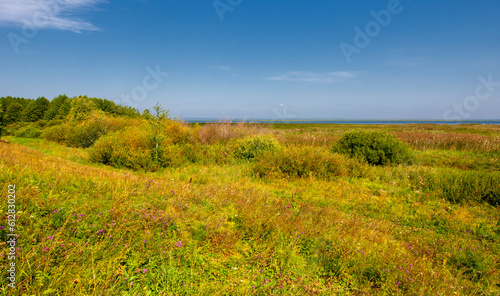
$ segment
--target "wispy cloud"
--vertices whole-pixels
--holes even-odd
[[[332,83],[339,82],[356,77],[356,74],[353,72],[343,71],[322,73],[302,71],[291,71],[293,72],[288,72],[282,75],[269,77],[263,77],[267,80],[282,81],[312,82],[317,83]]]
[[[14,1],[10,0],[0,0],[0,26],[18,26],[41,29],[49,29],[66,30],[75,32],[88,31],[95,31],[100,29],[88,22],[78,18],[74,15],[93,8],[97,5],[106,1],[103,0],[18,0]]]

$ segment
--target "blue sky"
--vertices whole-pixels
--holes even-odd
[[[152,107],[158,100],[173,116],[215,118],[271,118],[286,119],[311,118],[390,119],[499,119],[500,104],[500,2],[492,0],[462,1],[387,0],[357,1],[342,0],[290,1],[209,0],[183,1],[124,0],[119,1],[81,0],[0,0],[0,96],[45,97],[51,99],[59,94],[96,96],[141,109]]]

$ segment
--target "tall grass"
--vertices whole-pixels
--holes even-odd
[[[0,194],[6,197],[8,184],[16,184],[17,232],[20,236],[17,251],[17,295],[346,295],[497,295],[500,282],[500,213],[490,200],[498,197],[498,173],[493,172],[418,166],[373,167],[331,152],[325,146],[285,145],[283,149],[258,155],[253,162],[233,158],[239,137],[204,144],[198,137],[197,130],[174,124],[169,130],[174,135],[164,147],[179,147],[179,159],[189,159],[178,166],[168,166],[153,173],[93,164],[79,164],[70,160],[72,153],[87,154],[90,150],[70,148],[41,140],[14,139],[39,150],[0,141]],[[119,131],[105,135],[98,142],[112,136],[121,145],[110,145],[112,150],[121,149],[124,159],[130,158],[124,142],[141,151],[141,133],[149,134],[139,126],[130,128],[134,133]],[[8,262],[5,245],[0,248],[0,269],[5,270]],[[0,277],[0,289],[4,295],[9,293],[6,277]],[[8,231],[2,227],[0,237],[4,242]],[[256,179],[255,168],[264,172]]]

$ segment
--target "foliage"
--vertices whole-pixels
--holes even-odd
[[[151,139],[151,127],[143,124],[139,126],[131,127],[108,134],[100,138],[93,146],[90,153],[90,159],[93,161],[118,167],[122,167],[136,169],[152,170],[156,168],[153,157],[154,145]]]
[[[271,136],[254,136],[241,141],[236,149],[235,154],[236,157],[244,159],[252,159],[256,157],[262,153],[268,151],[275,151],[280,149],[279,143]]]
[[[4,117],[6,124],[22,121],[22,116],[24,108],[23,107],[20,103],[16,102],[11,104],[6,108],[5,117]]]
[[[352,131],[344,134],[340,140],[334,146],[333,151],[360,159],[374,165],[400,164],[407,163],[411,163],[411,151],[409,147],[393,136],[382,132],[362,131]]]
[[[27,138],[39,138],[42,133],[42,131],[38,128],[32,125],[28,125],[18,130],[15,134],[16,137]]]
[[[5,116],[5,109],[2,102],[0,100],[0,140],[3,135],[4,135],[5,123],[4,114]]]
[[[86,119],[96,108],[94,102],[85,97],[78,97],[71,100],[71,108],[68,114],[68,119],[71,120],[76,121],[80,121]]]
[[[158,163],[153,162],[152,126],[146,121],[103,116],[102,122],[110,132],[99,139],[93,147],[108,143],[109,153],[101,153],[111,165],[111,158],[121,159],[120,169],[88,163],[87,156],[93,149],[72,148],[43,140],[9,137],[0,142],[0,177],[3,197],[11,184],[16,184],[18,197],[16,208],[18,232],[27,234],[27,239],[18,241],[16,264],[16,294],[25,295],[368,295],[497,295],[500,275],[500,218],[497,204],[487,201],[497,196],[499,157],[485,146],[466,152],[454,149],[439,151],[415,151],[417,162],[411,166],[373,166],[329,151],[333,140],[354,127],[348,125],[294,126],[272,130],[283,149],[260,153],[252,162],[232,160],[241,141],[238,137],[208,143],[200,141],[195,132],[197,128],[174,121],[165,121]],[[453,127],[442,132],[484,133],[488,139],[497,137],[499,128],[494,126]],[[387,132],[413,129],[421,132],[445,129],[441,127],[387,125],[375,128]],[[0,292],[8,294],[7,277],[1,277]],[[267,172],[257,179],[253,170],[258,164]],[[466,167],[452,160],[470,155]],[[7,251],[0,251],[0,265],[7,262]],[[0,227],[0,239],[7,239],[8,229]],[[158,164],[168,168],[152,172]],[[28,124],[16,124],[17,131]],[[60,127],[76,126],[63,122]]]
[[[59,96],[53,99],[50,103],[44,115],[44,119],[46,120],[50,120],[55,119],[59,112],[60,107],[67,101],[69,101],[69,98],[65,95],[59,95]]]
[[[68,135],[69,127],[66,125],[60,124],[62,125],[56,125],[48,127],[42,131],[42,133],[40,137],[46,140],[55,142],[60,143],[65,143],[67,139]]]
[[[154,151],[153,156],[155,162],[159,161],[159,153],[161,148],[160,144],[163,138],[163,134],[162,132],[165,126],[165,122],[168,118],[168,110],[163,109],[163,107],[157,102],[153,109],[155,110],[156,114],[145,113],[145,117],[148,121],[151,126],[152,130],[151,140],[153,144],[153,149]]]
[[[443,198],[451,202],[457,203],[464,202],[485,202],[495,206],[500,206],[500,173],[489,171],[466,171],[446,168],[436,170],[420,172],[408,175],[414,185],[429,191],[436,192]]]
[[[103,121],[97,120],[87,120],[80,123],[75,124],[70,128],[66,138],[66,142],[68,146],[73,147],[80,148],[87,148],[91,146],[103,135],[107,133],[106,127]]]
[[[367,170],[366,166],[355,160],[351,160],[345,156],[338,154],[333,154],[324,148],[320,148],[308,146],[293,146],[278,150],[265,152],[257,157],[252,169],[254,173],[261,177],[271,176],[274,175],[292,177],[322,177],[345,176],[358,176]]]

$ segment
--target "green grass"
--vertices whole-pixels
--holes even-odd
[[[71,148],[43,140],[8,137],[0,143],[0,179],[3,196],[7,196],[7,185],[16,183],[17,232],[19,236],[16,265],[17,271],[17,291],[9,291],[6,276],[0,278],[0,291],[7,295],[362,295],[498,295],[500,288],[500,209],[482,194],[492,192],[491,199],[496,200],[499,191],[498,156],[489,147],[476,145],[473,151],[454,149],[416,149],[414,165],[375,167],[326,154],[344,131],[352,129],[376,129],[388,132],[455,133],[440,126],[422,125],[398,126],[301,125],[276,125],[270,130],[285,149],[271,159],[269,152],[251,161],[235,159],[215,161],[222,156],[207,154],[205,161],[184,163],[152,172],[135,171],[90,163],[87,149]],[[281,173],[257,175],[256,164],[269,171],[274,162],[283,167]],[[0,248],[0,269],[7,270],[7,247]],[[344,174],[328,167],[325,161],[338,162],[346,168]],[[471,135],[488,129],[482,126],[459,127]],[[353,165],[363,168],[362,173],[351,173]],[[0,231],[1,242],[6,242],[6,228]],[[0,208],[3,217],[7,210],[7,202]],[[294,173],[306,168],[307,174]]]

